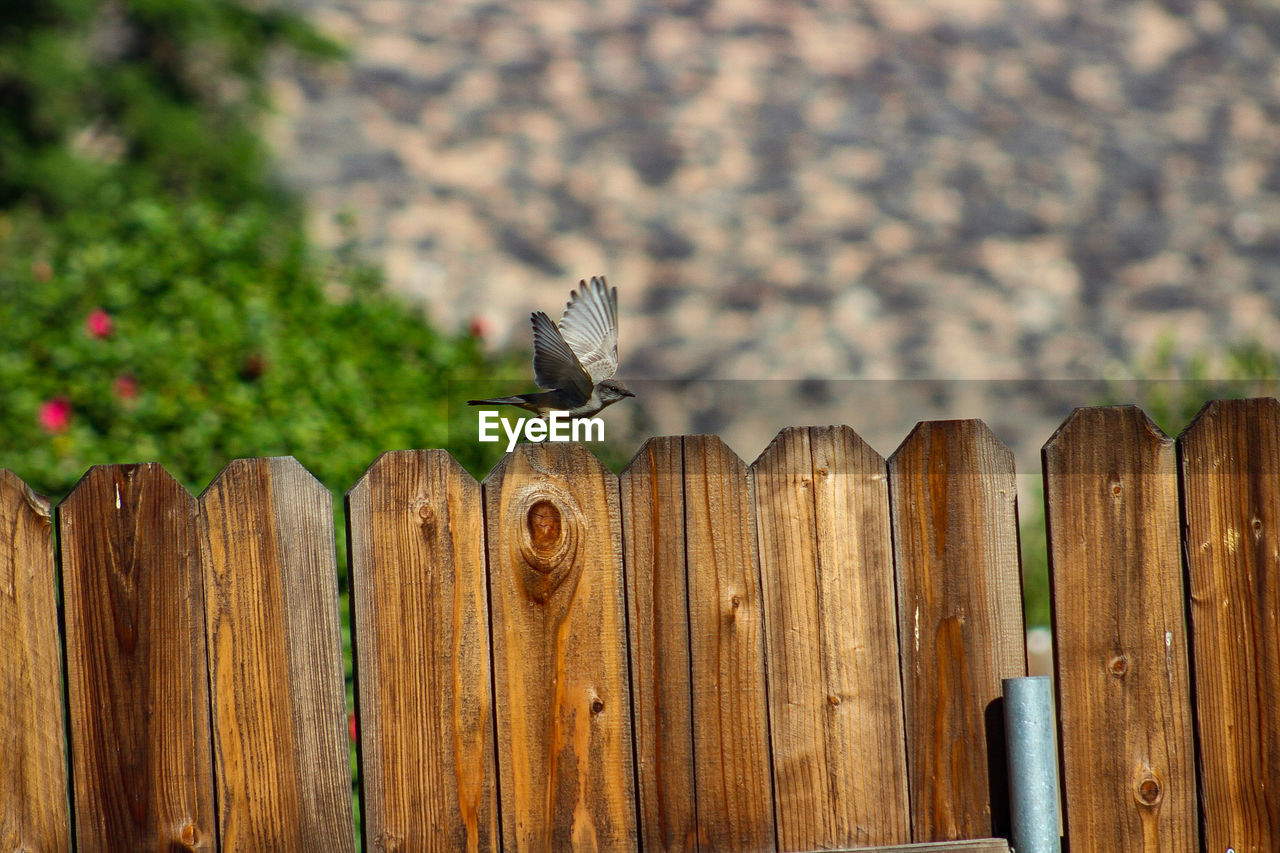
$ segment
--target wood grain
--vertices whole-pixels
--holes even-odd
[[[999,838],[987,838],[955,841],[883,846],[867,848],[862,847],[856,848],[856,853],[1010,853],[1009,841]]]
[[[503,847],[508,850],[631,850],[638,842],[617,479],[580,445],[563,443],[521,444],[494,469],[483,483],[490,585]]]
[[[443,449],[385,452],[347,494],[351,557],[353,625],[355,632],[358,713],[362,763],[364,829],[371,850],[489,850],[498,848],[496,786],[487,587],[480,485]]]
[[[206,590],[206,621],[211,675],[220,839],[223,850],[305,849],[311,851],[350,851],[354,840],[331,498],[329,492],[292,457],[235,460],[228,464],[200,497],[199,533]]]
[[[1280,849],[1280,404],[1274,398],[1215,402],[1207,405],[1179,439],[1180,472],[1185,506],[1185,530],[1190,586],[1190,603],[1204,836],[1208,850],[1269,851]]]
[[[783,429],[752,467],[753,471],[770,679],[770,716],[780,849],[804,850],[905,843],[911,839],[894,584],[886,462],[847,426]]]
[[[1073,852],[1119,850],[1177,851],[1198,849],[1194,755],[1179,541],[1178,494],[1174,444],[1135,406],[1076,409],[1043,449],[1055,639],[1065,821]]]
[[[93,466],[58,509],[65,617],[76,845],[82,851],[214,850],[216,844],[203,596],[196,530],[196,502],[159,464]]]
[[[988,837],[1001,830],[1007,802],[1000,706],[1002,679],[1025,675],[1025,644],[1021,601],[1015,478],[1012,454],[980,420],[925,422],[917,425],[888,461],[898,594],[913,835],[916,842]]]
[[[628,600],[632,693],[635,705],[635,737],[642,848],[650,850],[681,851],[698,849],[689,638],[688,588],[685,546],[683,444],[680,436],[652,438],[645,442],[619,478]]]
[[[55,586],[55,566],[49,501],[33,493],[14,473],[0,468],[0,636],[5,637],[5,653],[0,656],[0,814],[0,850],[70,850],[70,837],[65,736],[63,726],[62,671]]]
[[[690,654],[696,790],[699,836],[708,850],[767,851],[776,847],[768,730],[761,592],[748,468],[717,436],[687,436],[683,438],[685,555],[688,580]]]

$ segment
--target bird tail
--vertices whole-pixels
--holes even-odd
[[[511,396],[506,397],[472,400],[467,401],[469,405],[500,404],[503,405],[521,405],[525,402],[520,396]]]

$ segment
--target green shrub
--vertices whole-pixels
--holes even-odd
[[[1164,335],[1132,368],[1116,367],[1108,378],[1104,404],[1134,403],[1141,406],[1156,424],[1169,435],[1175,436],[1185,429],[1204,405],[1213,399],[1234,399],[1277,394],[1276,382],[1280,377],[1280,354],[1256,340],[1248,339],[1229,343],[1218,349],[1201,348],[1187,355],[1179,355],[1176,336]]]
[[[312,56],[337,57],[338,47],[321,37],[296,14],[231,0],[11,0],[0,5],[0,209],[30,203],[50,212],[72,208],[106,181],[122,181],[134,191],[177,194],[236,206],[247,198],[272,195],[266,152],[253,123],[265,101],[264,63],[272,50],[283,46]]]
[[[375,273],[337,257],[323,270],[310,262],[295,218],[257,202],[230,214],[205,204],[148,198],[69,213],[58,221],[18,214],[4,219],[0,266],[0,327],[6,331],[0,366],[0,465],[14,469],[37,489],[58,498],[94,463],[158,461],[197,494],[230,458],[291,453],[340,496],[379,453],[387,449],[449,446],[463,464],[481,475],[498,455],[474,443],[474,415],[449,394],[454,378],[483,375],[494,369],[473,337],[439,335],[404,304],[379,292]]]

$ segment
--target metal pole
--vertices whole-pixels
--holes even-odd
[[[1012,845],[1016,853],[1060,853],[1058,801],[1058,774],[1050,680],[1047,675],[1003,679],[1010,794]]]

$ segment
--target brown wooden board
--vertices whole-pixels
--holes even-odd
[[[915,842],[986,837],[1003,830],[1007,805],[1001,705],[1002,679],[1025,675],[1025,646],[1020,583],[1015,477],[1013,455],[980,420],[956,420],[919,423],[888,461],[895,554],[913,834]]]
[[[1207,850],[1280,851],[1280,404],[1273,398],[1214,402],[1207,405],[1179,440],[1180,471],[1185,507],[1185,551],[1188,561],[1204,838]]]
[[[698,849],[697,810],[695,803],[691,672],[689,654],[688,589],[685,550],[683,447],[681,436],[649,438],[620,476],[622,527],[628,593],[631,675],[635,714],[635,739],[642,848],[649,850],[677,851]]]
[[[683,438],[685,556],[687,568],[696,797],[700,844],[707,850],[767,851],[776,845],[768,732],[761,591],[747,466],[717,436],[687,436]]]
[[[638,842],[617,478],[580,445],[563,443],[519,444],[483,482],[490,589],[503,847],[507,850],[634,849]]]
[[[76,843],[81,851],[214,850],[216,843],[203,595],[196,529],[197,502],[159,464],[94,466],[58,508],[64,604]]]
[[[211,677],[220,839],[223,850],[265,850],[352,851],[354,837],[331,497],[328,491],[292,457],[239,459],[228,464],[200,497],[200,540],[206,592],[206,623]]]
[[[1065,822],[1072,852],[1126,850],[1180,851],[1198,849],[1192,720],[1179,537],[1178,493],[1174,444],[1135,406],[1076,409],[1045,446],[1043,452],[1053,607]]]
[[[906,843],[910,838],[902,694],[897,662],[899,658],[886,462],[847,426],[784,429],[753,465],[755,497],[770,678],[770,720],[780,849],[799,850]]]
[[[383,453],[347,495],[359,727],[361,742],[364,830],[371,849],[497,850],[496,784],[488,606],[480,485],[443,449]]]
[[[55,589],[55,565],[49,502],[33,493],[12,471],[0,469],[0,637],[4,638],[5,652],[0,655],[0,850],[70,850],[70,838],[65,737],[63,725],[62,671]]]
[[[1007,840],[998,838],[987,838],[955,841],[854,848],[849,849],[844,853],[896,853],[1010,853],[1010,847]]]

